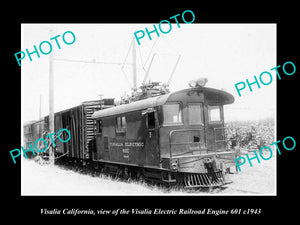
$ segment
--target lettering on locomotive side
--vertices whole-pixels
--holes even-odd
[[[191,146],[190,145],[189,150],[193,151],[200,150],[202,149],[198,146]]]
[[[144,142],[123,142],[125,143],[121,142],[110,142],[110,146],[113,147],[144,147]]]
[[[110,142],[110,146],[113,147],[123,147],[124,146],[123,143],[114,142]]]
[[[142,142],[125,142],[124,146],[127,147],[144,147],[144,143]]]

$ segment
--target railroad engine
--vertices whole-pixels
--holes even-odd
[[[236,168],[234,160],[238,153],[226,149],[226,145],[224,121],[224,112],[223,105],[234,103],[234,96],[224,91],[205,87],[206,79],[201,79],[189,83],[190,88],[171,93],[165,88],[157,84],[148,89],[144,87],[143,92],[135,96],[130,103],[117,106],[94,112],[91,118],[96,121],[95,148],[91,157],[94,162],[102,163],[105,169],[112,173],[141,177],[148,180],[154,180],[169,184],[182,184],[188,187],[206,187],[219,186],[226,183],[225,175],[232,167]]]

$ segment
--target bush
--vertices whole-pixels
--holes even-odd
[[[260,120],[254,121],[234,121],[225,123],[226,131],[226,137],[227,149],[231,149],[237,146],[242,150],[253,151],[258,150],[262,147],[270,144],[274,142],[275,128],[275,121],[272,117],[267,119]]]

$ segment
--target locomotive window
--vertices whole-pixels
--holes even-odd
[[[219,122],[221,121],[220,110],[220,106],[208,106],[208,110],[209,122]]]
[[[200,104],[189,104],[188,107],[189,123],[191,125],[198,125],[203,124],[203,114],[202,105]]]
[[[200,136],[193,136],[193,141],[196,142],[200,142]]]
[[[96,127],[97,134],[98,133],[102,134],[102,120],[97,120],[96,123],[97,126]]]
[[[155,128],[155,116],[154,112],[150,112],[152,113],[148,113],[147,116],[147,126],[149,129],[154,128]]]
[[[169,104],[163,105],[163,112],[164,120],[164,124],[175,124],[182,123],[182,117],[181,108],[179,103],[175,103],[173,104]]]
[[[126,117],[124,116],[119,116],[121,117],[117,117],[116,120],[116,132],[118,133],[122,133],[126,132]]]
[[[109,149],[109,141],[108,136],[104,136],[103,141],[104,139],[104,149],[107,150]]]

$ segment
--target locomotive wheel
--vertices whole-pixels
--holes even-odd
[[[138,169],[136,173],[136,176],[135,176],[138,181],[144,181],[145,179],[145,177],[142,170],[140,169]]]
[[[128,167],[124,167],[122,173],[122,178],[126,179],[127,181],[130,177],[131,179],[131,173]]]

